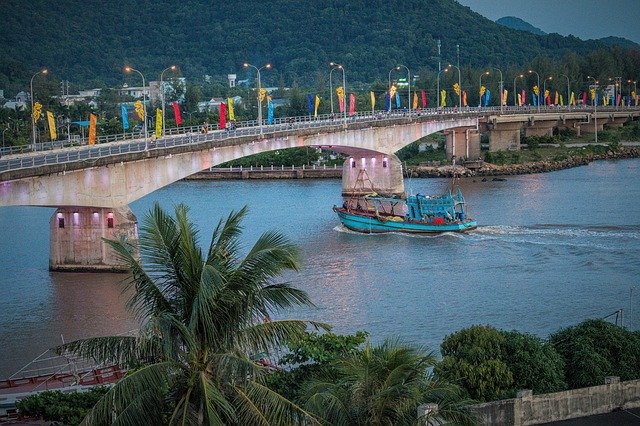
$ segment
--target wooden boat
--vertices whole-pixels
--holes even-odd
[[[342,207],[333,207],[343,225],[353,231],[365,233],[378,233],[393,232],[427,234],[450,232],[464,232],[477,228],[477,222],[466,215],[464,198],[459,188],[454,196],[450,191],[442,196],[431,197],[420,194],[410,196],[405,199],[384,197],[373,194],[350,199],[344,203]]]

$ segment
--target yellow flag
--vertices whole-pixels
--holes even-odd
[[[158,109],[157,107],[156,112],[156,113],[155,134],[156,138],[160,138],[162,135],[162,111],[159,107]]]
[[[508,90],[506,89],[504,89],[503,93],[502,104],[505,105],[507,104],[508,94]]]
[[[396,88],[394,85],[392,85],[389,91],[389,93],[390,101],[393,102],[393,99],[395,95],[397,89]]]
[[[481,98],[485,93],[486,91],[486,87],[485,86],[481,86],[480,89],[480,94]]]
[[[42,104],[38,103],[40,102],[35,102],[33,110],[33,118],[34,122],[36,122],[40,119],[42,108]]]
[[[343,102],[344,100],[344,88],[340,86],[336,88],[336,93],[339,100]]]
[[[459,83],[454,83],[453,88],[454,91],[456,95],[460,95],[460,88],[458,84]]]
[[[259,92],[258,97],[259,101],[263,101],[265,97],[267,92],[266,89],[262,88],[261,88]]]
[[[518,93],[517,96],[517,102],[518,106],[522,106],[522,97],[520,93]]]
[[[144,108],[142,102],[139,100],[134,103],[134,105],[135,111],[139,119],[142,120],[144,119]]]
[[[591,100],[595,100],[596,91],[593,87],[591,90],[590,88],[590,96]]]
[[[447,94],[445,89],[442,89],[441,92],[441,101],[440,106],[442,107],[446,107],[446,96]]]
[[[559,95],[558,91],[555,91],[554,102],[554,103],[556,106],[559,102]]]
[[[373,91],[370,92],[371,104],[372,112],[374,111],[375,107],[375,95]]]
[[[562,95],[559,96],[560,104],[562,106],[564,106],[564,100]]]
[[[235,116],[234,111],[233,102],[232,98],[227,98],[227,107],[229,116],[229,120],[233,121],[234,119],[235,121]]]
[[[533,91],[537,97],[539,94],[539,87],[536,85],[533,86]]]
[[[91,112],[90,116],[89,137],[89,139],[88,144],[91,145],[95,144],[96,138],[96,126],[97,116]]]
[[[571,91],[569,104],[573,106],[577,105],[576,104],[575,98],[575,94],[576,93],[572,92]]]
[[[317,117],[318,109],[320,103],[320,99],[318,95],[316,95],[315,100],[315,104],[314,117]]]
[[[414,92],[413,103],[413,108],[415,111],[418,107],[418,97],[416,92]]]
[[[48,111],[47,112],[47,116],[50,135],[50,139],[53,141],[57,139],[57,134],[54,116],[52,112]]]

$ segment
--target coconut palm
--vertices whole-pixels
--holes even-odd
[[[366,345],[364,349],[336,362],[326,370],[325,376],[319,379],[313,379],[305,384],[305,407],[327,423],[333,425],[382,425],[449,424],[474,424],[475,420],[464,407],[471,402],[462,398],[457,387],[437,381],[430,372],[436,360],[434,354],[422,348],[410,346],[395,340],[388,340],[377,346]],[[418,406],[428,403],[438,403],[438,409],[418,415]]]
[[[188,208],[182,204],[175,207],[175,218],[169,215],[156,203],[145,217],[139,241],[139,257],[134,246],[124,241],[105,240],[131,268],[131,277],[124,282],[131,293],[128,305],[142,323],[138,337],[98,337],[69,343],[59,349],[100,361],[127,365],[130,371],[95,406],[84,421],[89,424],[249,424],[256,425],[314,423],[315,419],[302,409],[265,386],[261,380],[268,370],[251,361],[250,354],[270,351],[280,346],[285,339],[301,337],[308,324],[326,329],[325,324],[296,320],[267,320],[274,312],[296,305],[312,305],[306,293],[287,284],[274,282],[283,271],[299,269],[298,250],[278,232],[265,232],[243,258],[240,252],[241,219],[246,215],[246,208],[231,213],[224,223],[220,221],[214,231],[208,250],[204,254],[198,243],[198,232],[187,218]]]

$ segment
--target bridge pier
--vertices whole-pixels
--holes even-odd
[[[551,137],[553,136],[553,130],[557,125],[557,123],[553,121],[538,121],[533,123],[532,123],[527,127],[525,127],[525,136],[528,137],[535,136],[542,137],[546,136]]]
[[[464,158],[468,160],[477,160],[481,157],[480,134],[476,129],[452,129],[445,131],[446,141],[445,148],[447,160],[451,160],[454,155],[457,158]]]
[[[138,239],[136,218],[128,206],[117,208],[85,207],[59,207],[51,218],[50,227],[50,253],[49,270],[54,271],[79,272],[128,272],[128,266],[117,259],[116,254],[101,238],[117,239],[123,236],[130,242],[137,246]]]
[[[503,150],[520,150],[520,135],[521,123],[517,122],[511,123],[503,123],[495,124],[493,128],[489,132],[489,151],[493,152]]]
[[[404,196],[404,186],[402,166],[401,162],[396,155],[391,154],[369,153],[362,153],[348,157],[343,165],[342,182],[342,195],[346,197],[354,195],[359,195],[374,192],[386,196]]]

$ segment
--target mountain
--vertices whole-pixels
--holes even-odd
[[[640,49],[640,45],[639,44],[625,38],[610,36],[611,37],[600,38],[598,41],[610,46],[620,46],[625,48],[636,49]]]
[[[442,40],[442,63],[456,63],[456,45],[460,44],[460,63],[463,68],[499,67],[504,69],[528,66],[537,56],[556,61],[572,53],[582,59],[599,50],[625,58],[629,56],[624,52],[612,52],[603,42],[556,35],[540,36],[504,27],[451,0],[240,0],[228,1],[192,0],[134,0],[90,2],[82,0],[2,0],[0,13],[0,88],[28,87],[30,76],[44,65],[51,71],[47,80],[64,79],[81,87],[124,83],[123,66],[129,64],[144,73],[147,80],[158,80],[160,71],[175,63],[190,81],[201,80],[206,73],[224,82],[227,73],[237,73],[239,80],[247,76],[241,65],[247,61],[257,66],[270,62],[275,69],[261,73],[264,85],[277,85],[280,80],[289,85],[295,82],[310,86],[321,83],[328,72],[328,63],[332,61],[344,64],[348,81],[372,83],[377,80],[384,82],[390,69],[397,64],[407,65],[414,73],[427,74],[437,68],[437,39]],[[589,62],[603,68],[603,58]]]
[[[519,18],[511,16],[506,16],[494,21],[498,24],[509,28],[517,30],[524,31],[537,35],[546,35],[547,33],[525,21]]]

